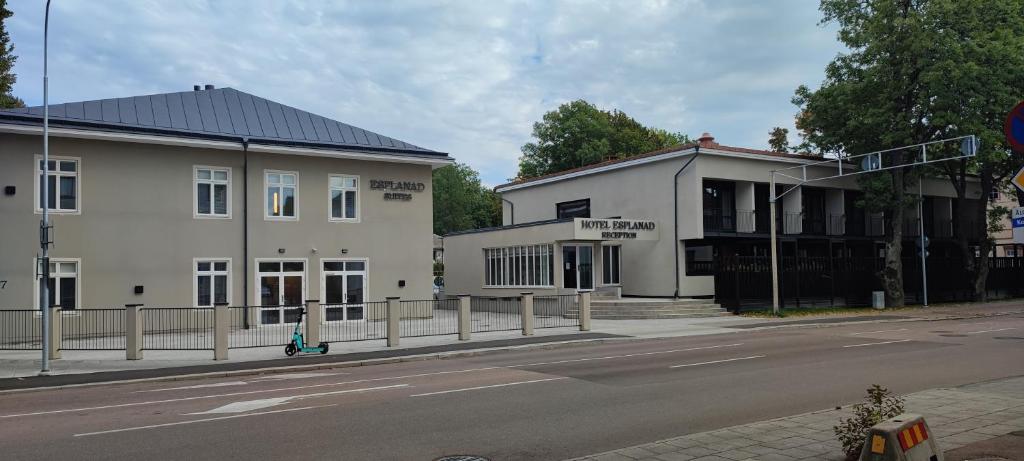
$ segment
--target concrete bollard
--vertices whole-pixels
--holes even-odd
[[[578,312],[580,331],[591,331],[591,292],[582,292],[577,295],[578,308]]]
[[[471,311],[471,299],[470,295],[459,295],[458,318],[458,322],[459,340],[465,341],[470,339],[472,330]]]
[[[400,297],[386,297],[387,305],[386,319],[387,325],[387,347],[395,347],[399,346],[400,334],[400,322],[401,314]]]
[[[317,346],[321,341],[321,326],[322,312],[319,300],[306,300],[306,321],[304,342],[309,346]]]
[[[130,304],[125,306],[125,332],[126,336],[125,340],[126,360],[139,360],[143,358],[143,331],[142,304]]]
[[[943,451],[939,448],[936,438],[921,415],[913,414],[903,414],[874,425],[868,432],[860,457],[860,461],[943,461]]]
[[[62,312],[60,306],[54,306],[50,308],[49,322],[50,326],[49,330],[50,336],[48,355],[50,360],[61,359],[62,322]]]
[[[528,293],[521,293],[521,316],[522,334],[525,336],[530,336],[534,334],[534,297],[533,293],[526,292]]]
[[[226,303],[222,304],[217,303],[214,308],[214,360],[228,360],[230,328],[230,317],[229,308]]]

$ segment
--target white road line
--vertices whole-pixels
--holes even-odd
[[[679,368],[696,366],[729,362],[762,358],[767,357],[763,355],[758,355],[756,356],[752,356],[711,361],[688,364],[676,365],[668,367],[670,368]]]
[[[263,393],[305,389],[319,387],[332,386],[362,382],[370,380],[363,380],[341,383],[332,383],[316,385],[298,386],[287,388],[281,388],[266,390],[249,391],[210,395],[141,402],[136,402],[89,407],[44,411],[18,414],[0,415],[0,419],[30,416],[88,411],[139,406],[187,401],[244,395],[249,395]]]
[[[558,361],[530,363],[529,364],[511,365],[506,368],[514,368],[534,366],[557,364],[602,360],[643,356],[663,354],[681,352],[719,348],[740,346],[744,343],[736,343],[734,344],[720,345],[689,348],[650,352],[629,354],[612,356],[599,357],[575,359],[571,359]]]
[[[409,387],[408,383],[399,385],[383,386],[378,387],[346,390],[334,391],[264,399],[235,402],[206,411],[193,413],[188,413],[191,415],[233,413],[241,413],[259,409],[266,408],[292,402],[296,400],[333,395],[368,392],[379,390],[384,390]]]
[[[229,382],[225,382],[197,385],[166,388],[134,391],[133,393],[145,393],[169,391],[194,389],[218,387],[245,385],[249,383],[242,381],[231,381]]]
[[[568,379],[568,377],[556,377],[558,378],[553,378],[533,380],[499,384],[457,389],[441,391],[411,395],[410,397],[419,397],[453,393],[494,388],[511,386],[525,384],[544,382]]]
[[[897,340],[880,342],[870,343],[866,343],[850,345],[845,345],[841,347],[848,348],[869,346],[890,344],[908,342],[913,340],[909,339],[904,339],[902,340]]]
[[[849,335],[854,335],[871,334],[880,333],[893,332],[906,331],[909,329],[905,328],[900,328],[902,329],[882,330],[863,332],[852,333]]]
[[[134,427],[86,433],[74,434],[74,437],[82,437],[123,432],[158,428],[199,423],[222,420],[264,415],[291,412],[336,406],[337,404],[324,405],[276,410],[255,413],[217,417],[160,424]]]
[[[1008,328],[995,329],[987,330],[975,331],[971,332],[967,332],[964,334],[976,334],[994,332],[1010,330],[1013,330],[1017,328],[1010,327]]]

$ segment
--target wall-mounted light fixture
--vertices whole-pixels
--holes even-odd
[[[344,248],[340,250],[341,254],[346,254],[348,253],[348,249]]]
[[[280,248],[277,250],[279,254],[284,254],[286,252],[285,248]]]
[[[4,194],[8,196],[12,196],[15,195],[16,191],[16,187],[14,186],[5,186],[4,190]]]

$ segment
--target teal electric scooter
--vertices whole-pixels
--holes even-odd
[[[302,308],[299,313],[299,316],[293,332],[292,340],[285,348],[285,354],[288,356],[294,356],[297,352],[310,353],[318,352],[322,354],[327,354],[329,347],[329,343],[321,341],[317,347],[309,347],[305,344],[303,334],[301,329],[302,319],[305,314],[305,308]]]

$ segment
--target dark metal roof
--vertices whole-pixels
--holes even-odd
[[[49,105],[50,124],[54,126],[93,128],[115,131],[164,134],[220,140],[236,140],[247,137],[252,143],[313,147],[367,150],[384,153],[414,154],[447,157],[445,153],[430,150],[230,88],[211,89]],[[43,106],[0,110],[0,120],[41,123],[43,114]]]

